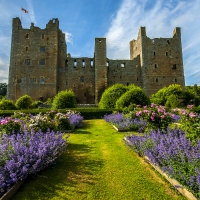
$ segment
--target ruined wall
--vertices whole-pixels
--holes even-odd
[[[140,62],[140,58],[139,56],[132,60],[114,60],[108,59],[107,63],[108,71],[108,86],[111,86],[116,83],[120,83],[125,85],[134,84],[142,87],[142,82],[141,69]]]
[[[59,69],[58,76],[59,84],[58,82],[59,88],[59,90],[72,89],[75,94],[79,103],[85,103],[94,104],[95,100],[95,74],[94,59],[85,57],[79,58],[72,58],[68,56],[66,56],[64,60],[63,59],[61,67]]]

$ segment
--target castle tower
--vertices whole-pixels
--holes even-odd
[[[95,105],[96,103],[97,105],[100,100],[102,94],[107,87],[107,68],[106,64],[107,60],[106,53],[106,38],[95,38]]]
[[[144,90],[149,96],[155,93],[160,89],[171,84],[177,84],[181,85],[184,90],[185,85],[183,65],[182,51],[181,42],[181,32],[179,27],[174,29],[172,38],[157,38],[151,39],[146,36],[146,32],[145,27],[141,27],[139,31],[137,40],[130,41],[130,55],[131,59],[133,59],[140,54],[141,69],[142,79],[142,86]]]
[[[30,28],[31,29],[23,29],[19,18],[14,18],[12,28],[12,36],[11,51],[9,73],[8,91],[7,98],[15,101],[20,97],[26,94],[30,95],[33,99],[38,100],[45,100],[50,97],[54,97],[57,93],[58,88],[57,83],[58,76],[57,76],[59,56],[59,52],[63,52],[66,53],[66,46],[62,45],[62,48],[60,48],[62,42],[60,38],[64,36],[59,29],[59,23],[58,19],[54,19],[50,20],[45,29],[41,29],[37,27],[36,28],[32,22]]]

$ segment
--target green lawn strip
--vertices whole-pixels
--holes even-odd
[[[96,199],[113,200],[153,199],[170,199],[186,199],[178,194],[175,189],[156,172],[124,143],[123,138],[126,133],[118,133],[107,123],[103,120],[85,120],[85,128],[74,130],[76,131],[69,136],[69,144],[66,152],[58,158],[56,164],[41,172],[38,175],[28,178],[25,183],[13,198],[13,200],[24,200],[35,199],[39,200],[52,199],[56,200],[65,199],[71,199],[76,200],[83,199],[92,200]]]

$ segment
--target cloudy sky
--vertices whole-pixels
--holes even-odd
[[[113,0],[42,0],[0,0],[0,82],[7,82],[8,78],[9,60],[10,55],[12,18],[17,17],[21,18],[23,28],[29,28],[32,21],[39,28],[44,28],[50,19],[55,18],[59,18],[60,28],[66,35],[68,50],[72,57],[83,57],[81,56],[93,57],[94,51],[94,37],[107,37],[107,57],[111,59],[129,59],[129,41],[137,38],[138,31],[141,25],[146,27],[147,36],[151,38],[166,38],[171,37],[175,27],[181,27],[182,35],[182,44],[184,63],[184,68],[186,85],[192,85],[196,84],[200,85],[200,0]],[[28,14],[21,12],[21,7],[28,9]]]

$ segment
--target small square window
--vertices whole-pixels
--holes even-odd
[[[25,78],[23,76],[21,79],[21,83],[24,84],[25,82]]]
[[[45,80],[44,77],[40,77],[40,84],[44,84]]]
[[[176,70],[177,67],[175,63],[172,67],[172,70]]]
[[[43,47],[40,47],[40,52],[45,52],[45,46],[41,46]]]
[[[25,65],[30,65],[30,59],[25,59]]]
[[[45,61],[46,60],[43,59],[39,60],[39,65],[45,65]]]

